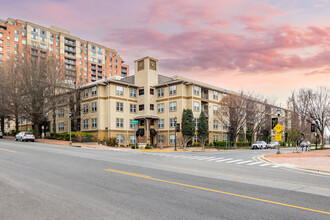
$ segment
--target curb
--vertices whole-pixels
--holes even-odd
[[[330,171],[326,171],[322,170],[314,169],[299,167],[297,165],[291,164],[294,166],[288,166],[284,164],[282,164],[276,163],[268,159],[267,160],[264,156],[266,155],[263,155],[258,157],[259,160],[263,160],[269,163],[279,166],[283,167],[288,168],[304,171],[307,171],[308,172],[321,174],[330,175]]]

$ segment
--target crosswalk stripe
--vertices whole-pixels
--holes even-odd
[[[262,163],[263,162],[253,162],[255,163],[246,164],[249,165],[254,165]]]
[[[234,158],[229,158],[227,159],[217,160],[214,162],[221,162],[229,160],[232,160]]]
[[[236,163],[238,164],[242,164],[252,162],[254,160],[246,160],[248,161],[243,161]]]
[[[232,163],[237,162],[242,160],[243,159],[238,159],[236,160],[228,161],[225,163]]]
[[[216,157],[207,157],[198,159],[196,160],[205,160],[214,158]]]
[[[243,159],[226,158],[222,157],[218,157],[200,156],[196,156],[190,155],[192,156],[182,155],[165,154],[159,153],[151,153],[143,152],[143,154],[158,156],[166,157],[171,158],[189,159],[196,160],[207,161],[220,162],[240,164],[255,165],[257,165],[261,167],[268,166],[272,167],[273,168],[277,168],[281,166],[260,162],[260,161],[247,160],[243,161],[242,162]]]
[[[222,159],[224,157],[220,158],[216,158],[207,160],[205,161],[212,161]]]
[[[262,167],[270,165],[270,164],[265,163],[265,164],[258,165]]]

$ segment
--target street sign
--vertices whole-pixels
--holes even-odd
[[[281,133],[276,133],[275,136],[275,141],[281,141],[282,139]]]
[[[180,132],[180,123],[177,123],[176,128],[176,132]]]
[[[272,129],[274,129],[274,128],[278,123],[278,118],[272,118]]]
[[[273,129],[278,133],[280,132],[284,129],[282,125],[278,123]]]
[[[311,126],[311,132],[316,132],[316,127],[314,123],[312,123]]]
[[[137,120],[132,120],[132,123],[135,125],[137,125],[139,121]]]

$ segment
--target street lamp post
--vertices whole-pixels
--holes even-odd
[[[176,133],[177,129],[177,119],[176,115],[174,119],[175,125],[175,147],[174,151],[177,151],[177,131]]]
[[[280,122],[280,118],[281,110],[280,108],[277,108],[278,122],[279,123]],[[280,154],[280,144],[279,142],[277,154]]]
[[[316,145],[315,149],[317,149],[318,139],[317,141],[318,137],[318,132],[317,132],[319,120],[317,119],[315,119],[315,133],[316,141]]]
[[[69,112],[69,123],[68,123],[70,135],[70,140],[69,144],[72,145],[71,136],[71,114],[73,113]]]

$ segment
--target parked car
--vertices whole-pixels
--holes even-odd
[[[1,130],[0,131],[0,138],[3,138],[3,134]]]
[[[308,141],[303,141],[300,143],[300,147],[305,148],[306,150],[308,150],[306,149],[311,147],[311,143]]]
[[[267,143],[263,141],[259,141],[255,142],[252,146],[252,149],[265,149],[267,147]]]
[[[268,143],[266,148],[270,148],[273,149],[278,148],[279,144],[278,142],[272,142]]]
[[[15,141],[30,141],[34,142],[35,140],[35,136],[32,132],[22,131],[23,132],[19,132],[15,137]]]

